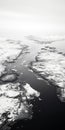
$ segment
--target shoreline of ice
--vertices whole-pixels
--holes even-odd
[[[45,45],[38,54],[35,58],[35,61],[31,62],[30,65],[30,69],[34,70],[32,71],[34,72],[38,75],[42,77],[42,78],[46,80],[51,84],[59,88],[60,88],[60,92],[58,95],[58,96],[60,99],[61,100],[62,98],[62,101],[65,101],[65,59],[65,54],[57,51],[55,47],[52,47]],[[64,90],[64,91],[61,91],[63,88]]]
[[[0,84],[0,127],[4,127],[1,129],[4,129],[6,127],[8,130],[8,124],[13,123],[18,120],[23,119],[31,119],[32,117],[32,108],[33,106],[31,102],[29,101],[32,100],[36,97],[38,98],[40,95],[41,94],[34,89],[32,88],[31,87],[28,83],[24,83],[20,84],[17,79],[17,73],[11,70],[9,71],[12,71],[8,73],[7,70],[7,64],[14,62],[16,61],[19,56],[23,54],[27,54],[29,50],[28,49],[28,44],[18,41],[6,39],[0,39],[0,80],[2,80],[2,84]],[[12,82],[14,81],[16,80],[16,82]]]

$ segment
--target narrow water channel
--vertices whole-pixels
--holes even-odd
[[[30,84],[32,88],[33,88],[40,92],[40,98],[43,100],[39,101],[41,100],[37,100],[32,104],[34,104],[33,111],[33,116],[32,120],[20,121],[12,127],[12,130],[16,129],[17,130],[30,129],[28,130],[33,129],[37,129],[39,128],[41,130],[42,128],[51,127],[52,127],[53,124],[53,127],[56,127],[57,125],[62,127],[64,123],[64,119],[62,118],[65,118],[65,103],[63,103],[58,99],[56,91],[57,91],[55,86],[52,86],[48,84],[48,82],[43,79],[44,80],[41,80],[37,79],[36,75],[31,71],[29,69],[26,65],[28,65],[29,62],[35,60],[35,57],[40,49],[41,49],[42,45],[34,44],[36,45],[31,45],[33,46],[29,49],[29,53],[21,55],[15,62],[16,63],[11,63],[7,64],[7,69],[9,70],[13,69],[18,70],[16,71],[20,74],[19,75],[18,81],[20,82],[24,81]],[[63,121],[63,124],[60,122]],[[22,125],[23,123],[23,127]]]

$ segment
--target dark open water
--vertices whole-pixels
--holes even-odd
[[[44,80],[39,80],[37,79],[35,74],[33,72],[29,71],[29,69],[23,65],[21,65],[24,60],[26,61],[26,64],[30,61],[34,60],[34,55],[33,55],[34,53],[37,54],[37,52],[41,47],[39,44],[39,48],[38,45],[34,45],[37,46],[36,50],[35,48],[34,50],[34,46],[32,48],[30,52],[31,53],[29,53],[25,56],[23,58],[22,54],[15,63],[12,63],[7,66],[7,69],[13,69],[11,68],[17,69],[18,73],[20,73],[19,80],[18,78],[19,82],[25,81],[29,83],[32,87],[33,88],[40,92],[40,97],[42,100],[40,101],[36,99],[36,101],[32,103],[34,104],[33,111],[33,116],[32,120],[28,120],[22,121],[22,120],[18,122],[15,124],[14,125],[11,129],[12,130],[22,130],[27,129],[25,130],[37,129],[42,130],[42,129],[46,130],[46,128],[52,128],[50,129],[56,128],[60,128],[60,126],[62,130],[63,130],[63,126],[65,125],[65,103],[63,103],[58,99],[57,95],[56,91],[57,93],[56,87],[48,84],[48,82]],[[64,47],[63,50],[64,52]],[[21,74],[22,73],[24,74]]]

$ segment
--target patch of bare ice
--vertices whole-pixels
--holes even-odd
[[[6,69],[6,67],[4,65],[0,64],[0,76],[5,73]]]

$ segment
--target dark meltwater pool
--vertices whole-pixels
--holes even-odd
[[[49,83],[43,79],[44,80],[40,79],[42,80],[37,79],[36,73],[35,75],[32,71],[30,71],[26,65],[31,61],[35,60],[35,56],[36,56],[38,51],[41,49],[41,45],[35,45],[35,47],[34,47],[33,45],[29,52],[30,53],[26,53],[28,54],[22,56],[22,55],[14,62],[16,63],[9,63],[7,66],[8,71],[12,70],[10,69],[15,69],[20,74],[19,77],[18,81],[22,83],[22,81],[25,81],[31,85],[31,87],[35,89],[40,92],[40,96],[41,100],[37,100],[37,98],[34,103],[33,101],[34,106],[33,107],[33,118],[30,120],[21,120],[14,124],[14,126],[10,129],[13,130],[22,130],[27,129],[25,130],[30,129],[28,130],[35,129],[39,129],[39,130],[43,129],[45,130],[47,128],[52,128],[52,130],[55,126],[55,128],[59,128],[59,127],[63,128],[65,120],[65,103],[61,102],[58,98],[57,95],[57,91],[55,86],[49,85]],[[35,48],[36,48],[37,49],[33,49]]]

